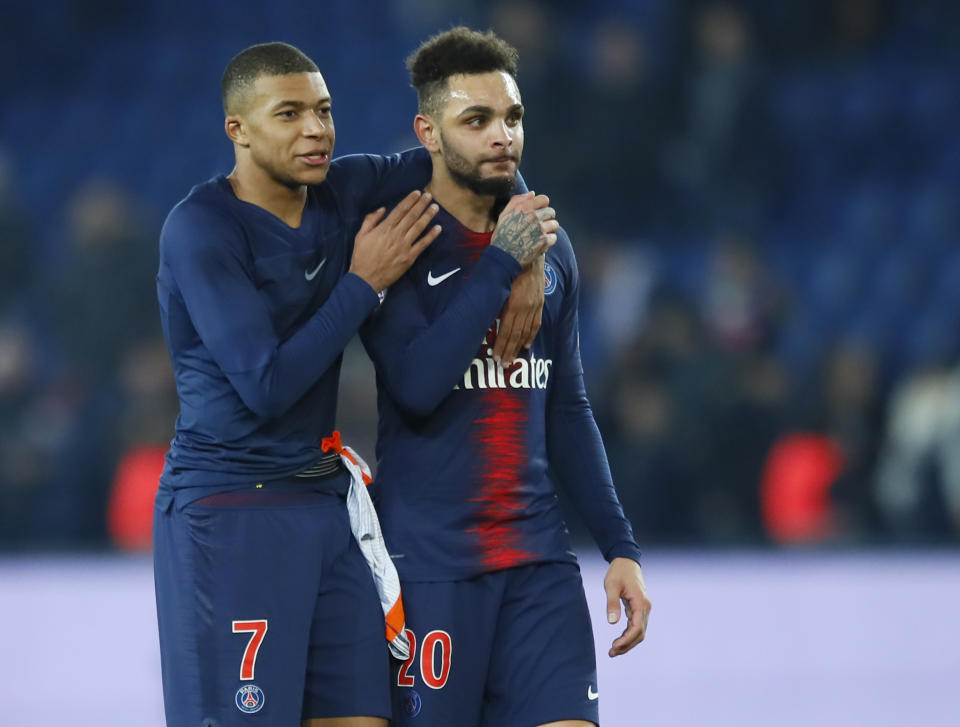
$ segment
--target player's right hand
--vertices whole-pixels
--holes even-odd
[[[537,195],[532,191],[523,194],[513,196],[500,215],[490,244],[509,253],[524,267],[530,263],[539,255],[556,243],[559,224],[556,220],[555,210],[549,206],[549,198],[545,195]]]
[[[420,254],[442,232],[439,225],[426,229],[439,209],[437,204],[431,204],[432,198],[429,193],[415,190],[405,197],[384,219],[385,208],[381,208],[367,215],[356,237],[349,271],[361,277],[377,292],[384,290],[406,272]]]

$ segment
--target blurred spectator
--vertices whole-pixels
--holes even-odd
[[[760,542],[763,538],[759,497],[759,488],[766,456],[776,439],[785,430],[787,405],[792,391],[790,377],[781,363],[772,355],[749,355],[728,361],[731,371],[730,391],[715,414],[709,472],[700,473],[714,484],[705,516],[718,506],[728,513],[727,532],[717,531],[726,539]]]
[[[163,340],[158,337],[131,348],[126,353],[121,371],[121,387],[119,407],[114,421],[118,463],[112,479],[107,506],[107,527],[114,543],[127,549],[149,549],[151,542],[153,504],[166,450],[173,433],[173,424],[179,410],[171,365]]]
[[[28,226],[19,209],[14,193],[14,174],[12,162],[0,148],[0,317],[11,310],[14,305],[20,301],[33,277],[32,255],[35,254],[35,240],[28,230]]]
[[[120,370],[120,405],[115,430],[118,436],[118,442],[125,448],[147,445],[168,445],[173,435],[173,428],[179,409],[172,369],[165,344],[159,334],[129,346],[124,352]]]
[[[418,44],[424,40],[423,34],[424,28],[431,28],[433,33],[440,32],[449,24],[451,16],[457,18],[458,23],[472,25],[477,12],[477,0],[405,0],[391,3],[393,12],[391,20],[394,27],[399,27],[410,40],[410,44]]]
[[[681,206],[675,222],[701,225],[706,222],[743,224],[759,220],[765,201],[778,187],[778,168],[772,121],[767,117],[766,76],[754,56],[753,28],[744,12],[733,4],[721,2],[704,5],[695,11],[691,23],[694,44],[688,65],[681,69],[677,85],[678,96],[672,126],[680,133],[667,145],[664,171]]]
[[[701,302],[706,326],[714,342],[722,349],[737,353],[767,350],[775,338],[785,311],[786,295],[783,283],[776,280],[771,272],[758,258],[756,248],[751,239],[742,233],[729,232],[722,235],[715,247],[711,266]]]
[[[598,237],[591,246],[578,247],[578,263],[581,280],[580,317],[581,327],[581,357],[584,363],[588,386],[594,377],[609,369],[611,363],[619,360],[639,334],[644,323],[656,280],[656,264],[650,251],[637,244],[629,245],[617,240]]]
[[[60,435],[51,448],[52,470],[43,490],[45,507],[33,514],[33,535],[58,544],[71,542],[99,545],[108,543],[107,516],[112,487],[130,486],[117,480],[117,464],[128,455],[144,448],[159,447],[166,449],[172,436],[178,405],[169,361],[163,341],[156,336],[140,343],[128,342],[119,353],[119,370],[94,389],[67,386],[66,382],[77,383],[77,379],[65,379],[58,384],[61,390],[72,392],[72,397],[60,396],[57,401],[61,418]],[[137,481],[136,486],[149,488],[151,497],[156,491],[157,479]]]
[[[829,50],[839,55],[857,57],[868,51],[873,50],[886,29],[889,21],[888,8],[889,4],[888,0],[832,0],[829,5],[828,27],[830,28],[829,43]]]
[[[641,542],[685,542],[695,539],[690,509],[692,473],[676,436],[674,402],[659,379],[627,374],[617,379],[613,396],[614,418],[605,438],[613,476],[624,510]]]
[[[894,536],[901,540],[927,542],[949,537],[955,540],[960,534],[960,369],[936,363],[917,370],[896,387],[892,395],[887,420],[887,431],[876,479],[876,497],[885,525]]]
[[[36,500],[39,492],[51,472],[43,441],[35,435],[50,434],[31,426],[31,420],[36,418],[36,406],[33,398],[36,394],[37,384],[34,375],[34,351],[28,333],[14,322],[2,322],[0,326],[0,495],[4,503],[0,510],[0,542],[20,538],[25,526],[25,516]]]
[[[563,130],[563,137],[547,148],[566,172],[557,181],[566,180],[556,204],[562,215],[575,214],[580,220],[589,219],[589,232],[631,236],[653,226],[660,201],[657,174],[657,154],[665,123],[662,93],[649,65],[649,52],[646,40],[637,26],[622,17],[608,16],[599,19],[585,38],[585,53],[578,65],[577,82],[561,103],[562,114],[550,116],[550,123]]]
[[[115,375],[122,355],[131,342],[154,337],[159,333],[159,318],[156,306],[155,281],[157,263],[156,241],[147,237],[144,222],[140,219],[128,197],[118,185],[110,182],[95,181],[82,184],[68,206],[68,231],[69,253],[48,282],[49,299],[53,307],[54,327],[67,367],[67,376],[77,377],[93,386]]]
[[[812,391],[802,390],[793,423],[798,430],[819,433],[829,438],[837,448],[843,464],[830,490],[836,521],[832,536],[843,540],[871,538],[875,535],[878,525],[871,482],[882,435],[882,404],[877,357],[874,351],[855,341],[841,341],[829,351]]]
[[[833,497],[838,509],[840,524],[847,537],[866,537],[875,533],[877,525],[872,493],[871,478],[876,464],[882,433],[882,401],[879,386],[879,365],[875,352],[867,347],[851,342],[836,347],[828,356],[824,396],[824,430],[840,448],[845,465],[833,490]]]
[[[781,545],[822,544],[834,538],[837,530],[836,515],[829,492],[844,465],[843,455],[830,437],[814,433],[791,432],[774,442],[764,468],[760,494],[764,526],[769,538]]]
[[[490,7],[491,24],[496,33],[518,50],[520,61],[520,73],[524,88],[531,87],[529,93],[546,93],[546,90],[537,90],[556,68],[552,67],[555,62],[559,28],[548,4],[534,0],[501,0]]]
[[[560,55],[563,39],[563,30],[550,5],[532,0],[501,0],[490,7],[490,21],[494,31],[517,49],[519,54],[519,79],[525,111],[523,122],[525,137],[521,166],[523,173],[536,191],[548,194],[556,205],[561,206],[564,224],[576,230],[576,218],[583,214],[573,187],[580,188],[579,182],[571,172],[560,175],[552,173],[561,157],[568,164],[576,155],[586,153],[571,135],[572,126],[557,114],[559,89],[569,89],[574,86],[565,61]],[[563,114],[570,114],[573,100],[565,100],[558,105],[567,107]]]
[[[674,530],[673,539],[733,543],[759,542],[763,537],[759,509],[759,481],[768,448],[783,429],[792,383],[780,362],[768,355],[730,355],[706,336],[703,319],[692,305],[670,294],[654,297],[643,329],[621,357],[609,380],[606,396],[601,399],[599,419],[612,434],[608,451],[619,487],[631,489],[622,495],[656,537],[670,539],[650,518],[662,519]],[[647,514],[642,512],[646,498],[651,500]],[[643,478],[629,476],[631,472],[644,473]]]
[[[155,243],[149,240],[125,193],[112,183],[92,182],[81,186],[68,207],[70,249],[60,265],[51,270],[44,284],[58,362],[54,376],[37,387],[23,411],[22,436],[42,455],[32,503],[24,515],[19,539],[31,542],[101,544],[106,542],[105,513],[109,485],[115,462],[123,450],[123,437],[138,436],[146,418],[131,413],[129,407],[141,406],[149,416],[158,417],[165,436],[152,438],[167,444],[174,409],[159,407],[156,398],[143,402],[143,389],[170,388],[169,363],[136,376],[137,363],[123,365],[141,340],[157,338],[159,326],[154,293]]]
[[[607,400],[605,412],[619,411],[617,381],[642,373],[655,378],[666,398],[670,424],[667,450],[672,458],[669,468],[684,485],[685,499],[683,520],[688,523],[687,537],[719,541],[736,541],[755,538],[758,530],[756,508],[755,482],[729,482],[720,464],[723,454],[725,429],[731,424],[728,418],[737,398],[736,371],[719,351],[711,347],[704,333],[703,322],[691,304],[671,294],[661,294],[653,299],[646,325],[631,347],[627,350],[610,378],[614,407]]]

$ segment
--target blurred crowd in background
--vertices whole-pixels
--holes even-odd
[[[157,239],[164,215],[194,184],[232,168],[232,148],[223,134],[218,79],[230,57],[247,45],[272,39],[292,42],[317,60],[333,93],[339,152],[390,153],[416,144],[410,128],[416,105],[402,61],[426,36],[457,23],[495,30],[518,48],[527,140],[522,168],[530,187],[549,194],[576,248],[582,273],[581,343],[588,388],[621,497],[642,544],[956,544],[960,538],[960,131],[960,4],[945,0],[563,1],[384,0],[304,3],[284,0],[249,9],[223,2],[97,0],[5,8],[0,40],[0,76],[7,91],[0,109],[0,548],[145,547],[152,493],[178,408],[156,308]],[[347,352],[339,415],[346,433],[372,456],[376,412],[370,371],[356,345]]]

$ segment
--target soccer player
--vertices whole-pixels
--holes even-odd
[[[608,653],[622,655],[643,639],[650,607],[639,564],[639,550],[614,490],[601,439],[585,394],[578,347],[578,272],[570,241],[562,228],[545,261],[543,325],[527,355],[504,367],[493,357],[498,312],[523,261],[490,244],[498,201],[512,192],[523,145],[523,107],[516,82],[517,51],[491,33],[483,34],[460,27],[430,38],[407,61],[420,104],[414,130],[434,162],[429,190],[441,208],[436,218],[444,230],[433,244],[389,290],[384,303],[360,330],[375,365],[378,385],[378,508],[385,538],[401,578],[412,654],[393,671],[394,721],[400,725],[476,727],[580,726],[598,723],[598,690],[592,630],[578,567],[555,495],[554,480],[566,485],[610,565],[605,580],[609,621],[618,622],[622,599],[630,622]]]
[[[335,138],[330,94],[314,62],[291,45],[272,43],[250,47],[231,60],[222,79],[225,130],[235,148],[235,170],[196,187],[169,214],[161,234],[157,285],[163,328],[173,364],[181,408],[157,497],[154,526],[155,574],[167,725],[307,725],[331,727],[381,727],[390,714],[388,640],[402,651],[402,612],[388,612],[385,634],[382,585],[396,579],[382,543],[365,487],[355,488],[359,470],[333,431],[338,377],[343,348],[380,301],[378,297],[438,235],[431,196],[414,190],[386,217],[381,207],[365,217],[363,213],[428,182],[430,164],[424,151],[386,158],[358,156],[331,162]],[[543,235],[532,196],[515,201],[508,226]]]

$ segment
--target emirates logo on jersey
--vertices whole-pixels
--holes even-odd
[[[493,346],[500,323],[499,318],[484,337],[478,356],[473,359],[467,369],[461,382],[454,386],[454,390],[491,389],[547,389],[551,368],[553,363],[552,359],[537,358],[531,350],[527,359],[519,358],[506,369],[493,359]]]

